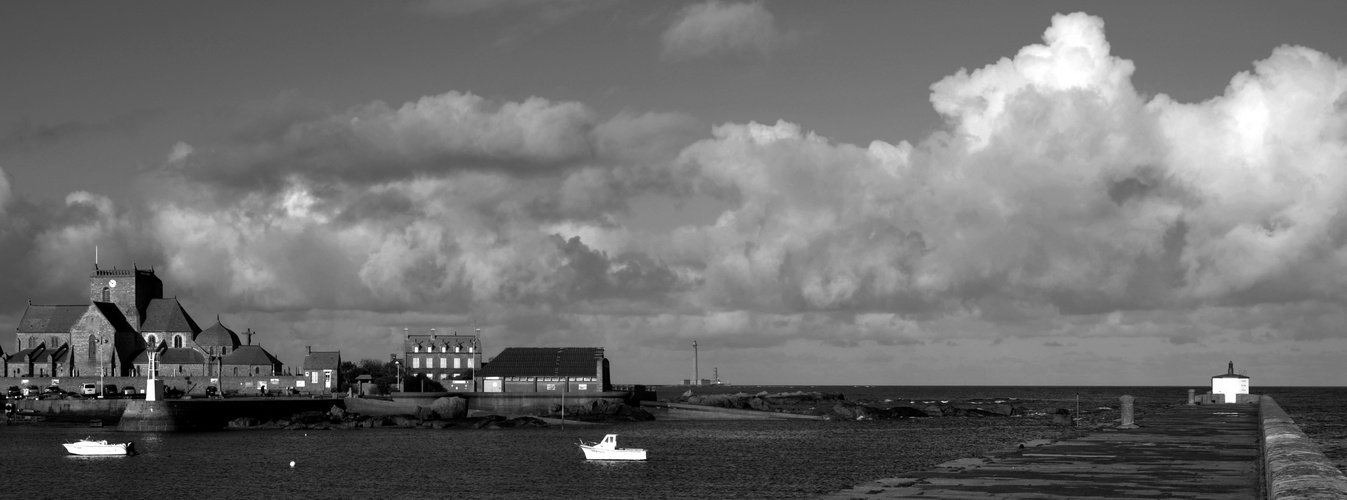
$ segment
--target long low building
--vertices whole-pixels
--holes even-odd
[[[603,348],[581,347],[548,348],[544,347],[513,347],[505,349],[478,371],[477,375],[481,381],[482,392],[596,393],[611,391],[609,364],[605,357]]]

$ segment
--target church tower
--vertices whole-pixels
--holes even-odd
[[[90,277],[90,302],[110,302],[116,304],[131,326],[139,330],[145,318],[145,311],[151,300],[163,297],[163,283],[155,274],[153,270],[142,270],[134,268],[132,270],[100,269],[96,265]]]

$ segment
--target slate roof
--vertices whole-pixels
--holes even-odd
[[[37,305],[29,304],[16,330],[20,333],[68,333],[88,309],[89,305]]]
[[[559,348],[513,347],[505,349],[477,373],[478,377],[515,377],[548,376],[592,377],[599,376],[598,361],[604,358],[603,348],[579,348],[575,347]]]
[[[241,346],[229,354],[223,357],[221,361],[222,365],[259,365],[270,366],[281,365],[280,361],[260,346],[254,345]]]
[[[341,362],[340,352],[311,352],[305,357],[301,370],[338,370]]]
[[[158,355],[157,360],[160,364],[203,364],[207,361],[205,355],[198,351],[188,348],[166,348]],[[148,360],[148,355],[145,359]]]
[[[97,302],[93,302],[93,307],[106,319],[116,332],[135,332],[137,331],[130,323],[115,303],[105,302]]]
[[[217,323],[196,335],[194,340],[199,346],[206,347],[223,347],[236,348],[240,346],[239,336],[236,333],[223,325],[217,318]]]
[[[194,335],[201,332],[200,328],[183,308],[176,298],[152,299],[146,309],[140,331],[147,332],[190,332]]]

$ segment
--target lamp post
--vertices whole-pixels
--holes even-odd
[[[101,336],[96,338],[95,345],[100,363],[100,372],[99,391],[100,397],[106,398],[104,381],[105,371],[105,361],[101,353],[102,345],[108,343],[108,340],[106,336]]]
[[[397,384],[397,391],[402,393],[402,378],[400,366],[400,360],[397,359],[395,355],[390,355],[392,363],[395,365],[395,369]]]

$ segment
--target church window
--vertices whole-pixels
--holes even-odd
[[[180,335],[174,335],[173,347],[178,348],[182,348],[182,336]]]
[[[108,287],[104,287],[101,294],[102,296],[102,302],[110,302],[110,291]]]
[[[48,348],[50,348],[54,349],[60,345],[59,342],[59,338],[55,336],[50,337],[51,342]]]
[[[88,343],[88,360],[91,362],[95,362],[98,360],[97,347],[97,340],[94,335],[90,335]]]
[[[233,369],[233,375],[237,376],[238,374],[238,369],[239,368],[235,367]]]
[[[148,343],[150,347],[152,347],[156,346],[158,342],[157,337],[157,336],[152,334],[148,336]]]
[[[260,374],[260,367],[254,367],[254,374]]]
[[[28,340],[28,348],[31,349],[36,348],[37,344],[37,338],[35,337],[30,337]]]

